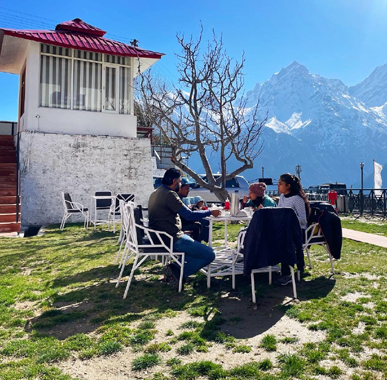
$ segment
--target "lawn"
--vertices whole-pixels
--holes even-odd
[[[79,225],[68,224],[62,233],[56,225],[46,228],[44,236],[20,239],[0,238],[0,379],[142,379],[311,379],[384,379],[387,375],[387,270],[386,249],[344,240],[341,260],[335,262],[336,275],[330,277],[330,265],[325,251],[316,246],[312,250],[313,267],[297,285],[299,300],[291,300],[291,287],[268,286],[267,275],[257,275],[257,305],[251,305],[250,283],[238,275],[236,290],[232,291],[230,278],[213,279],[210,290],[206,288],[206,279],[200,273],[190,280],[180,295],[162,281],[162,267],[158,261],[149,261],[138,270],[126,300],[122,299],[124,284],[114,287],[118,271],[115,261],[117,252],[117,234],[100,230],[87,232]],[[229,241],[234,239],[241,226],[231,225]],[[217,224],[215,233],[221,241],[222,227]]]

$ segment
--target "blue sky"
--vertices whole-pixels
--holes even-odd
[[[224,43],[229,55],[238,60],[245,51],[245,89],[252,90],[257,82],[262,82],[270,78],[272,74],[296,60],[312,72],[328,78],[338,78],[348,85],[354,85],[362,81],[378,66],[387,63],[386,37],[387,33],[387,0],[194,0],[152,0],[146,1],[118,0],[109,2],[97,0],[92,1],[70,0],[59,2],[43,0],[36,2],[21,0],[7,3],[3,0],[0,4],[0,27],[22,29],[54,29],[57,23],[79,17],[84,21],[107,31],[107,37],[125,42],[137,38],[141,47],[167,54],[154,67],[169,81],[177,81],[175,53],[179,51],[176,34],[181,33],[187,36],[197,36],[202,22],[206,39],[210,38],[212,27],[219,34],[223,34]],[[18,76],[0,73],[0,120],[17,121]]]

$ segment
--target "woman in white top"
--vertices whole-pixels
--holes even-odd
[[[281,174],[278,184],[278,189],[280,196],[278,207],[289,207],[294,210],[298,218],[302,231],[304,237],[305,231],[307,227],[307,218],[310,213],[310,205],[298,177],[289,173]],[[281,264],[281,272],[283,277],[277,280],[276,283],[282,285],[286,285],[291,282],[290,271],[288,265]]]

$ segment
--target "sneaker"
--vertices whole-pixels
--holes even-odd
[[[274,281],[275,284],[278,285],[284,286],[289,284],[292,283],[292,276],[290,275],[286,275],[279,278]]]
[[[179,269],[175,266],[171,264],[170,264],[164,267],[164,281],[168,283],[173,288],[177,290],[179,289],[179,280],[180,276]]]

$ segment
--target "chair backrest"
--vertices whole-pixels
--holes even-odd
[[[240,231],[239,231],[237,239],[237,252],[243,254],[244,250],[244,242],[246,234],[247,228],[245,228]]]
[[[109,209],[112,203],[112,200],[110,199],[97,199],[96,202],[96,208],[99,209]],[[109,191],[102,191],[98,192],[95,192],[95,196],[110,196],[113,194]]]
[[[69,193],[66,193],[62,192],[62,194],[64,206],[67,210],[73,210],[72,201],[71,197]]]
[[[134,198],[135,198],[134,194],[118,193],[116,196],[115,209],[115,213],[120,212],[120,201],[124,201],[125,203],[130,201],[134,202]]]

